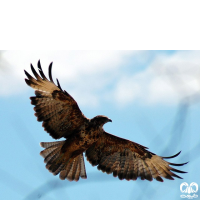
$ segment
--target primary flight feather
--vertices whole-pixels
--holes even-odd
[[[180,153],[170,157],[161,157],[147,150],[148,148],[136,143],[110,134],[104,131],[103,126],[106,122],[111,122],[112,120],[105,116],[99,115],[91,119],[86,118],[81,111],[77,103],[70,94],[68,94],[65,90],[63,91],[58,80],[57,81],[57,86],[52,79],[52,62],[49,67],[49,80],[47,79],[42,70],[40,62],[38,60],[38,65],[39,75],[31,64],[31,69],[35,77],[34,79],[26,70],[25,73],[28,79],[25,79],[26,83],[35,90],[35,97],[30,97],[31,101],[31,104],[35,105],[34,110],[38,121],[43,121],[42,125],[44,128],[54,139],[65,138],[63,141],[49,142],[41,142],[41,146],[46,149],[40,152],[40,155],[44,157],[44,161],[46,164],[46,168],[55,175],[60,174],[60,179],[64,180],[65,179],[78,181],[80,177],[83,178],[87,178],[83,155],[84,151],[88,161],[94,166],[98,166],[97,168],[102,171],[108,173],[113,173],[114,178],[118,176],[120,180],[124,179],[129,180],[136,180],[138,176],[143,180],[145,179],[151,181],[154,179],[163,182],[162,177],[172,180],[175,179],[172,177],[182,178],[173,172],[184,173],[186,172],[178,170],[170,166],[181,166],[187,163],[176,164],[165,161],[164,159],[172,158],[178,156]]]

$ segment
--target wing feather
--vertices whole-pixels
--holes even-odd
[[[128,173],[129,162],[129,158],[128,156],[125,160],[124,168],[123,173],[123,179],[127,178],[126,177],[127,171]]]
[[[88,120],[82,113],[75,100],[65,91],[63,91],[57,79],[58,87],[54,84],[52,76],[52,62],[49,66],[49,76],[50,82],[46,77],[41,67],[40,61],[38,61],[38,65],[39,75],[34,68],[31,63],[31,69],[35,77],[34,79],[29,73],[25,71],[25,73],[28,79],[25,79],[26,83],[35,90],[35,97],[30,97],[31,101],[31,104],[35,105],[34,109],[35,111],[35,115],[39,121],[43,121],[42,125],[44,128],[53,138],[58,139],[62,137],[68,138],[72,134],[79,130],[84,123],[88,121]]]
[[[54,83],[52,76],[52,68],[53,62],[51,62],[49,66],[49,78],[52,83]]]
[[[86,156],[89,161],[92,165],[98,165],[98,169],[104,172],[113,173],[114,177],[118,176],[119,179],[136,180],[138,176],[143,180],[147,180],[152,181],[154,177],[158,181],[163,182],[163,179],[161,177],[172,180],[175,179],[172,177],[182,178],[171,171],[182,173],[187,173],[173,168],[169,165],[181,166],[187,163],[178,164],[170,163],[164,160],[165,157],[158,156],[151,152],[146,149],[148,148],[128,140],[112,135],[108,133],[104,132],[97,142],[90,147],[86,152]],[[165,158],[173,158],[179,155],[179,153],[170,157]]]

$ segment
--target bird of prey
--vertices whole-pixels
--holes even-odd
[[[85,179],[87,178],[83,154],[84,153],[88,160],[93,166],[97,166],[98,169],[109,174],[112,173],[114,177],[118,177],[121,181],[122,179],[131,180],[136,180],[138,176],[143,180],[145,179],[151,181],[155,179],[158,181],[163,182],[162,176],[167,179],[174,180],[173,177],[182,178],[173,172],[184,173],[186,172],[178,170],[170,166],[181,166],[187,163],[177,164],[165,161],[165,159],[173,158],[179,155],[180,153],[170,157],[161,157],[147,150],[148,148],[132,141],[118,137],[106,132],[103,128],[103,125],[108,122],[112,122],[112,120],[105,116],[99,115],[89,120],[81,111],[77,103],[69,93],[62,89],[57,78],[57,86],[52,79],[52,62],[49,66],[49,81],[45,76],[41,67],[40,61],[38,61],[38,65],[39,75],[31,64],[31,69],[35,77],[34,79],[28,72],[24,70],[28,79],[24,79],[26,83],[35,90],[35,96],[31,97],[31,104],[34,104],[35,115],[38,121],[43,121],[42,125],[45,131],[47,132],[55,139],[66,138],[62,141],[48,142],[41,142],[40,145],[45,149],[39,153],[43,157],[46,164],[46,168],[55,175],[60,174],[60,179],[64,180],[65,179],[78,181],[80,177]]]

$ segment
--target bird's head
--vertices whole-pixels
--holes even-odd
[[[96,124],[99,125],[103,126],[104,124],[108,122],[112,122],[112,120],[107,117],[103,115],[99,115],[91,119],[91,122]]]

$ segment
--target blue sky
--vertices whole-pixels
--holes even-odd
[[[184,182],[195,182],[200,185],[200,158],[199,154],[200,146],[200,140],[199,136],[200,128],[199,118],[200,108],[199,94],[200,88],[200,51],[194,51],[3,51],[0,55],[0,82],[2,86],[0,90],[1,126],[0,144],[1,150],[1,161],[0,168],[1,172],[0,191],[3,199],[91,199],[116,199],[181,199],[180,184]],[[29,97],[34,95],[34,91],[24,83],[24,69],[30,72],[30,62],[35,66],[40,58],[43,72],[47,73],[49,63],[53,61],[53,79],[58,78],[62,87],[72,95],[78,103],[85,116],[91,118],[99,114],[104,114],[114,121],[105,125],[104,129],[112,134],[134,141],[148,147],[150,151],[162,156],[171,156],[182,150],[181,154],[169,162],[181,163],[191,161],[186,165],[178,169],[189,172],[181,175],[183,180],[175,179],[174,181],[166,180],[162,183],[153,180],[152,182],[139,180],[135,181],[121,181],[111,175],[105,174],[93,167],[85,160],[88,179],[75,182],[61,181],[58,176],[54,176],[46,170],[43,160],[39,153],[42,149],[38,143],[54,140],[43,130],[41,124],[35,119],[33,107],[30,103]]]

